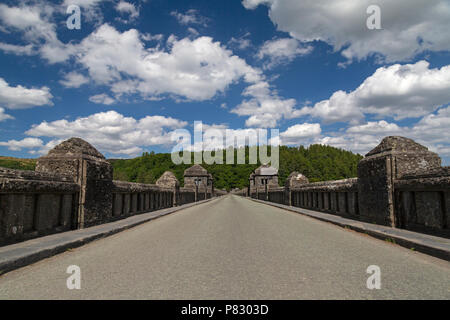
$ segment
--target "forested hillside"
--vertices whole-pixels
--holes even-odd
[[[294,171],[300,172],[309,178],[311,182],[329,180],[333,180],[356,177],[357,169],[357,165],[362,156],[351,152],[329,146],[319,145],[312,145],[308,148],[300,147],[292,147],[280,146],[280,168],[279,170],[280,184],[284,184],[285,180],[290,173]],[[167,170],[174,172],[178,179],[183,183],[183,171],[192,165],[176,165],[171,161],[171,157],[169,153],[164,154],[144,153],[142,156],[134,159],[120,160],[111,160],[114,168],[114,179],[135,182],[152,183]],[[215,188],[224,189],[242,188],[248,185],[248,178],[251,172],[261,164],[225,164],[225,151],[224,153],[224,164],[202,164],[213,176],[215,180]],[[248,148],[246,148],[246,163],[248,163]]]
[[[329,146],[319,145],[311,145],[309,148],[280,146],[280,160],[279,179],[281,186],[289,174],[294,171],[302,172],[311,182],[342,179],[356,176],[357,163],[363,157],[351,152]],[[125,181],[145,183],[153,183],[167,170],[172,171],[183,185],[183,176],[184,170],[191,166],[186,164],[176,165],[172,162],[170,153],[156,154],[152,152],[133,159],[109,159],[114,168],[114,179]],[[225,163],[226,152],[223,152],[224,164],[203,165],[213,176],[215,180],[215,187],[221,189],[243,188],[248,185],[248,178],[251,172],[261,164],[238,164],[230,165]],[[34,170],[35,164],[35,159],[21,159],[0,157],[0,166],[16,169],[29,170]],[[246,163],[248,163],[248,157],[249,151],[247,146],[246,151]]]

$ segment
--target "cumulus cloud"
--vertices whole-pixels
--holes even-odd
[[[193,128],[197,132],[202,132],[203,136],[201,141],[194,141],[194,144],[190,146],[186,146],[185,150],[197,152],[201,151],[222,150],[226,149],[229,147],[235,147],[237,148],[245,146],[251,146],[267,144],[275,145],[279,145],[279,138],[278,131],[272,133],[272,130],[268,130],[256,128],[236,129],[230,129],[228,125],[224,124],[212,124],[196,123]]]
[[[22,5],[15,7],[10,7],[4,4],[0,4],[0,21],[3,28],[9,31],[17,31],[22,33],[24,40],[33,46],[38,47],[38,51],[42,57],[52,63],[62,62],[66,60],[74,53],[74,49],[72,45],[63,43],[58,39],[56,31],[56,25],[50,21],[57,10],[54,6],[45,3],[35,3],[28,5]],[[3,44],[3,48],[9,52],[21,55],[26,54],[32,54],[31,47],[23,46],[22,47],[9,44]]]
[[[318,102],[312,107],[304,107],[301,112],[303,115],[309,114],[315,117],[321,117],[326,123],[342,121],[359,122],[364,118],[364,114],[372,114],[378,117],[392,117],[396,120],[423,116],[450,102],[450,65],[439,68],[430,69],[427,61],[420,61],[414,64],[401,65],[397,64],[377,69],[375,73],[369,77],[353,92],[336,91],[329,99]]]
[[[326,0],[243,0],[243,5],[248,9],[253,9],[260,5],[267,5],[269,9],[269,17],[279,30],[287,32],[293,37],[301,41],[308,41],[319,40],[327,42],[337,51],[341,51],[342,55],[348,59],[363,59],[373,54],[380,54],[386,62],[402,61],[412,58],[417,54],[428,50],[433,51],[450,51],[450,34],[446,31],[450,30],[450,3],[446,0],[430,0],[426,1],[418,0],[380,0],[375,3],[379,6],[381,10],[381,24],[382,30],[369,30],[366,26],[366,21],[368,17],[367,8],[375,2],[368,0],[351,1],[345,0],[330,1]]]
[[[296,100],[294,99],[286,99],[279,97],[276,91],[271,89],[269,83],[265,81],[260,81],[251,85],[244,90],[243,95],[249,98],[230,111],[241,116],[249,116],[245,123],[249,127],[275,127],[281,119],[285,118],[288,119],[297,117],[301,115],[300,110],[295,110]]]
[[[400,126],[395,123],[391,123],[384,120],[376,121],[370,121],[364,124],[351,126],[344,132],[336,132],[327,134],[316,138],[315,143],[326,144],[364,154],[372,149],[379,144],[384,137],[389,136],[404,136],[410,138],[436,152],[443,157],[450,157],[450,143],[448,139],[448,135],[445,134],[450,126],[450,107],[440,108],[436,113],[429,114],[423,117],[417,122],[409,127],[405,126]]]
[[[275,67],[281,64],[286,64],[292,62],[296,57],[306,55],[312,52],[313,48],[312,46],[305,45],[295,39],[289,38],[281,38],[267,41],[262,45],[257,54],[257,56],[260,60],[265,59],[269,60],[264,64],[264,69],[270,69]]]
[[[115,8],[119,13],[128,15],[129,19],[130,20],[120,20],[127,23],[138,18],[139,16],[139,9],[133,4],[122,0],[117,3],[117,4]]]
[[[179,40],[172,36],[167,40],[171,50],[167,52],[157,48],[146,49],[139,36],[139,31],[132,29],[121,33],[111,26],[105,24],[82,41],[79,46],[78,60],[83,67],[87,69],[90,76],[96,83],[110,85],[117,94],[128,94],[139,93],[144,98],[154,98],[166,94],[183,97],[192,100],[204,100],[212,98],[217,92],[224,92],[229,85],[243,77],[247,80],[258,77],[258,71],[249,66],[246,62],[209,37],[200,37],[194,40],[187,38]],[[124,75],[127,79],[123,80]]]
[[[88,83],[89,82],[89,78],[77,72],[73,71],[66,74],[65,73],[64,79],[63,79],[59,81],[64,87],[71,88],[78,88],[83,85]]]
[[[111,105],[115,103],[117,101],[114,99],[106,94],[99,94],[90,97],[89,100],[90,101],[97,104]]]
[[[23,149],[40,148],[41,148],[45,145],[41,139],[28,137],[21,140],[10,140],[6,142],[1,142],[0,140],[0,146],[4,146],[8,147],[9,150],[15,151],[19,151]]]
[[[51,99],[53,98],[48,87],[35,88],[29,89],[24,87],[20,85],[15,86],[11,86],[2,78],[0,78],[0,104],[10,109],[22,109],[29,108],[37,106],[49,105],[53,105]]]
[[[430,145],[432,150],[439,153],[450,157],[450,144],[448,132],[450,127],[450,107],[442,108],[435,113],[427,115],[424,117],[411,128],[412,136],[418,141]]]
[[[0,42],[0,50],[4,51],[5,53],[9,53],[17,55],[24,55],[28,56],[36,54],[37,53],[33,50],[33,46],[31,44],[25,45],[16,45]]]
[[[316,123],[301,123],[303,124],[298,124],[288,127],[285,131],[280,133],[280,144],[285,145],[305,145],[309,143],[313,138],[318,137],[321,133],[321,128],[320,124]]]
[[[52,141],[58,141],[72,137],[80,137],[90,142],[102,152],[108,152],[112,154],[136,155],[142,152],[143,147],[158,145],[169,145],[172,143],[170,134],[171,130],[185,127],[187,123],[170,117],[156,116],[147,116],[140,119],[136,119],[132,117],[126,117],[115,111],[109,111],[94,114],[87,117],[81,117],[73,121],[64,120],[60,120],[49,122],[45,121],[32,127],[25,134],[34,137],[45,137],[52,138]],[[42,152],[46,152],[46,148],[43,148]]]
[[[10,119],[14,119],[14,117],[12,117],[12,116],[5,113],[5,109],[1,107],[0,108],[0,122]]]
[[[73,59],[78,69],[65,75],[60,82],[63,86],[76,88],[90,81],[97,85],[109,87],[116,100],[120,100],[125,95],[140,95],[141,99],[156,100],[170,97],[180,101],[186,100],[201,101],[211,99],[219,93],[225,92],[230,85],[243,79],[249,86],[243,93],[246,99],[234,110],[236,114],[249,116],[246,122],[246,126],[275,126],[278,120],[298,115],[298,110],[293,109],[296,103],[295,99],[283,99],[270,87],[261,71],[247,64],[245,60],[235,55],[219,42],[205,36],[194,39],[189,38],[179,39],[172,35],[167,39],[165,47],[160,42],[154,47],[148,47],[144,42],[153,39],[135,29],[122,32],[107,24],[102,25],[78,43],[62,43],[56,36],[56,24],[51,22],[55,7],[35,4],[27,6],[11,7],[3,5],[0,20],[6,27],[23,32],[24,38],[29,40],[36,48],[42,57],[51,63],[59,63]],[[184,13],[171,13],[183,24],[205,24],[207,20],[199,15],[196,10],[189,10]],[[87,0],[79,0],[72,3],[80,5],[83,9],[98,8],[101,1]],[[112,103],[111,98],[105,94],[91,97],[91,101],[103,103]],[[262,94],[255,91],[257,86],[267,87]],[[131,7],[120,3],[117,5],[124,10]]]

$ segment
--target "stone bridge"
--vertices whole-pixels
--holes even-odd
[[[185,171],[183,188],[172,172],[165,172],[154,185],[114,181],[110,163],[93,147],[85,141],[75,138],[64,141],[38,160],[35,172],[0,169],[0,298],[151,299],[213,299],[388,298],[450,298],[450,172],[448,167],[441,167],[441,159],[422,145],[404,137],[387,137],[359,162],[357,178],[311,183],[302,173],[292,172],[282,187],[278,183],[278,170],[264,164],[250,175],[248,188],[228,194],[214,188],[214,179],[202,166],[195,165]],[[81,290],[68,290],[66,286],[66,268],[76,264],[84,275]],[[370,290],[366,285],[368,266],[380,267],[383,277],[382,290]]]

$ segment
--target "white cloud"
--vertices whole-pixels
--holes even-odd
[[[435,114],[430,114],[424,117],[411,128],[411,135],[419,142],[424,143],[434,151],[442,155],[450,156],[450,147],[449,134],[448,134],[450,126],[450,107],[442,108]]]
[[[11,53],[17,55],[24,55],[28,56],[36,54],[35,53],[34,49],[33,51],[33,46],[30,44],[22,46],[23,45],[14,45],[1,42],[0,43],[0,50],[4,51],[6,53]]]
[[[0,21],[7,27],[25,32],[26,35],[29,40],[33,40],[33,38],[42,39],[40,38],[53,39],[56,37],[55,26],[46,20],[54,13],[53,7],[46,5],[40,5],[36,4],[32,6],[26,6],[22,5],[18,7],[10,7],[4,4],[0,4]]]
[[[83,85],[88,83],[90,79],[77,72],[73,71],[68,73],[64,76],[64,79],[59,81],[62,85],[68,88],[78,88]]]
[[[288,119],[297,117],[300,115],[299,110],[295,110],[296,100],[294,99],[284,99],[278,96],[277,92],[271,89],[269,83],[265,81],[260,81],[251,85],[244,90],[243,95],[251,98],[244,101],[235,108],[230,111],[241,116],[249,116],[245,124],[249,127],[275,127],[282,118]]]
[[[175,17],[179,23],[183,25],[196,24],[207,26],[209,19],[200,15],[198,11],[194,9],[190,9],[184,13],[181,13],[177,11],[173,11],[172,10],[171,15]]]
[[[110,105],[115,103],[116,101],[116,100],[106,94],[100,94],[89,97],[89,101],[98,104]]]
[[[31,89],[26,88],[20,85],[15,86],[11,86],[2,78],[0,78],[0,104],[10,109],[22,109],[29,108],[37,106],[50,105],[54,104],[50,101],[53,97],[50,92],[49,88],[44,86],[39,89],[35,88]]]
[[[37,138],[32,138],[28,137],[21,140],[10,140],[6,142],[1,142],[0,140],[0,146],[4,146],[8,147],[9,150],[15,151],[19,151],[23,149],[40,148],[42,148],[44,145],[42,140]]]
[[[313,138],[320,136],[321,132],[321,128],[320,124],[316,123],[301,123],[303,124],[298,124],[291,126],[284,131],[280,133],[280,144],[285,145],[305,145],[310,143]]]
[[[267,58],[268,60],[264,65],[265,69],[270,69],[277,66],[281,64],[286,64],[292,62],[296,57],[306,55],[312,52],[313,48],[314,47],[305,45],[295,39],[289,38],[284,38],[280,39],[276,39],[267,41],[262,45],[257,54],[258,59],[263,59]]]
[[[209,125],[203,123],[194,125],[194,130],[197,132],[203,132],[203,137],[202,141],[196,141],[192,146],[187,146],[186,150],[197,152],[203,150],[223,150],[231,146],[233,147],[254,146],[260,144],[260,145],[264,144],[279,145],[278,135],[270,130],[249,128],[245,129],[231,129],[225,124],[213,124]]]
[[[318,143],[328,145],[358,153],[364,155],[378,145],[384,137],[396,135],[412,138],[410,129],[406,127],[399,127],[397,124],[391,123],[382,120],[377,122],[368,122],[364,124],[349,127],[346,131],[340,132],[328,133],[315,139],[315,143]]]
[[[388,122],[384,120],[369,122],[361,125],[351,126],[344,132],[337,132],[326,135],[316,139],[316,143],[326,144],[360,153],[365,154],[379,144],[384,137],[389,136],[402,136],[410,138],[436,152],[443,157],[450,157],[450,142],[447,133],[450,126],[450,107],[439,109],[437,113],[426,115],[413,125],[409,127],[402,127],[397,124]]]
[[[82,74],[86,72],[95,84],[109,87],[118,101],[125,95],[140,95],[142,99],[155,100],[171,97],[179,101],[188,100],[201,101],[211,99],[219,93],[224,93],[230,85],[243,79],[249,86],[244,93],[249,99],[243,102],[240,107],[235,109],[236,113],[250,116],[246,123],[249,126],[274,126],[278,120],[295,116],[299,112],[292,110],[296,103],[295,99],[284,99],[278,96],[277,92],[270,88],[261,71],[248,65],[245,60],[235,55],[219,42],[215,42],[211,37],[205,37],[177,39],[174,35],[168,37],[165,48],[159,43],[154,47],[147,47],[144,42],[155,39],[153,36],[141,33],[135,29],[122,32],[107,24],[103,24],[79,43],[71,42],[64,45],[56,36],[56,24],[50,22],[55,8],[44,5],[12,7],[3,6],[5,10],[17,17],[25,15],[26,19],[18,22],[7,17],[0,17],[6,27],[21,30],[37,49],[43,58],[52,63],[60,63],[72,58],[80,68],[66,75],[59,83],[69,87],[79,87],[88,81]],[[205,24],[208,19],[201,17],[196,10],[190,10],[182,14],[176,12],[172,13],[184,24]],[[79,0],[72,3],[80,5],[84,9],[98,9],[101,1],[87,0]],[[268,87],[262,95],[252,92],[255,86],[261,84]],[[96,101],[105,96],[95,97],[91,98]],[[111,97],[105,101],[111,103]]]
[[[74,53],[74,47],[70,44],[64,44],[58,39],[56,31],[56,25],[51,22],[52,16],[56,11],[56,7],[45,3],[35,3],[32,5],[21,5],[17,7],[10,7],[0,3],[0,18],[1,26],[6,30],[18,31],[22,33],[25,41],[34,46],[38,47],[38,50],[42,57],[52,63],[62,62],[68,59],[70,55]],[[16,46],[9,44],[3,44],[4,48],[10,52],[21,55],[31,53],[31,48],[27,46]]]
[[[392,117],[400,119],[423,116],[450,102],[450,66],[445,66],[441,68],[430,69],[428,61],[420,61],[414,64],[401,65],[397,64],[377,69],[375,73],[369,77],[355,90],[349,93],[342,91],[335,92],[328,100],[320,101],[312,107],[303,107],[302,113],[322,118],[325,122],[348,121],[355,123],[360,122],[363,118],[363,114],[372,114],[378,117]]]
[[[134,4],[122,0],[116,5],[115,9],[120,13],[123,14],[127,14],[129,18],[129,20],[121,20],[126,23],[127,23],[138,18],[139,16],[139,11]]]
[[[171,50],[167,52],[157,48],[146,49],[140,39],[138,30],[132,29],[121,33],[114,28],[105,24],[81,42],[77,59],[82,66],[87,69],[92,79],[99,84],[104,84],[112,86],[117,94],[128,94],[139,93],[144,98],[156,98],[167,94],[186,98],[192,100],[204,100],[212,98],[216,93],[225,91],[229,85],[243,77],[247,81],[252,81],[260,77],[259,72],[251,67],[243,60],[209,37],[200,37],[194,40],[187,38],[179,40],[172,36],[167,40]],[[128,80],[121,80],[124,75]]]
[[[362,59],[372,54],[377,53],[383,55],[388,62],[407,60],[419,53],[429,50],[434,51],[450,50],[450,2],[446,0],[379,0],[374,3],[372,0],[360,0],[356,1],[340,0],[333,1],[323,0],[243,0],[243,5],[249,10],[263,4],[269,7],[269,17],[279,30],[289,32],[291,36],[301,41],[323,40],[333,46],[336,51],[342,50],[342,55],[348,59]],[[369,16],[366,12],[369,5],[377,4],[381,10],[381,24],[382,30],[369,30],[366,26],[366,21]]]
[[[3,120],[14,119],[14,117],[12,117],[12,116],[5,113],[5,109],[1,107],[0,108],[0,122],[5,121]]]
[[[187,123],[170,117],[156,116],[149,116],[139,119],[135,119],[131,117],[126,117],[114,111],[108,111],[94,114],[87,117],[82,117],[73,121],[61,120],[50,122],[45,121],[37,125],[33,125],[25,134],[35,137],[48,137],[54,140],[60,140],[67,139],[71,137],[80,137],[91,143],[102,152],[108,152],[114,154],[136,155],[143,151],[143,147],[158,145],[168,145],[172,144],[170,130],[186,127]],[[40,151],[45,152],[47,148]]]
[[[200,34],[199,33],[195,28],[190,27],[187,29],[190,34],[194,37],[196,37]]]
[[[402,129],[398,125],[394,123],[389,123],[383,120],[376,122],[369,122],[365,124],[353,126],[348,129],[346,133],[365,134],[380,134],[384,135],[391,134],[401,133]]]

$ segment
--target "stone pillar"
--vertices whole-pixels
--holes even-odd
[[[358,201],[361,218],[369,222],[395,227],[398,226],[394,210],[395,206],[394,201],[394,181],[404,175],[421,173],[433,168],[440,167],[441,161],[437,154],[431,152],[425,147],[407,138],[395,136],[390,136],[383,139],[381,143],[367,154],[365,158],[360,161],[358,165]]]
[[[77,228],[82,228],[106,222],[112,218],[113,185],[112,181],[113,175],[113,170],[111,164],[105,159],[103,155],[87,142],[78,138],[71,138],[58,145],[48,152],[48,154],[38,159],[36,167],[36,171],[41,172],[62,174],[72,176],[74,180],[80,187],[77,223]]]

